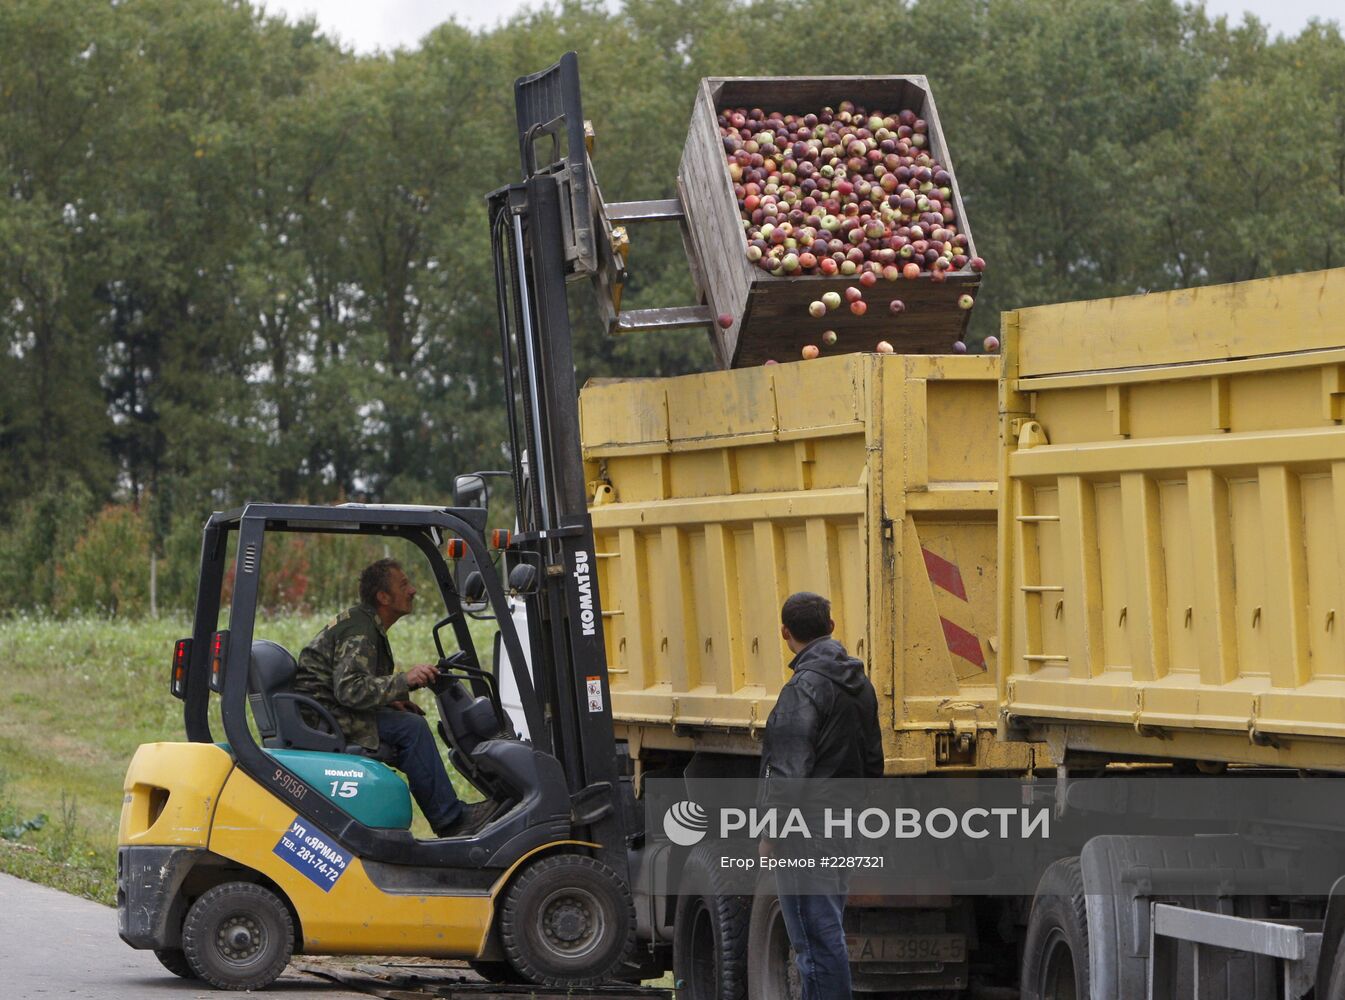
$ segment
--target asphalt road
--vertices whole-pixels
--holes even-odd
[[[0,996],[8,1000],[63,997],[94,998],[101,1000],[174,1000],[178,998],[221,998],[239,995],[216,992],[201,982],[178,979],[162,968],[151,952],[131,949],[118,938],[114,909],[0,873]],[[302,1000],[367,1000],[367,995],[332,989],[328,982],[289,969],[267,992],[247,995],[284,996]]]

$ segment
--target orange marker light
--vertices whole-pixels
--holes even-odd
[[[512,540],[512,536],[511,532],[505,529],[494,529],[492,532],[491,541],[492,547],[499,550],[508,548]]]
[[[445,550],[447,558],[458,559],[465,557],[467,553],[467,547],[464,539],[460,538],[454,538],[448,540],[445,546]]]

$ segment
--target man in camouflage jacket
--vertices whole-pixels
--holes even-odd
[[[312,697],[328,709],[341,726],[346,740],[374,751],[382,744],[391,750],[392,763],[406,774],[412,794],[438,837],[468,834],[491,807],[489,802],[466,807],[458,799],[422,711],[410,698],[411,691],[430,684],[439,675],[435,665],[425,664],[397,672],[387,636],[388,627],[410,612],[416,591],[398,562],[384,558],[365,568],[359,580],[360,603],[339,614],[301,651],[294,691]]]

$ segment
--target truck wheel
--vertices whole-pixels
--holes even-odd
[[[684,1000],[742,1000],[746,993],[747,936],[749,916],[748,897],[721,891],[725,884],[711,858],[718,858],[703,845],[692,850],[683,869],[683,881],[692,876],[691,885],[710,888],[707,894],[693,893],[679,896],[674,915],[673,976],[679,987],[678,996]]]
[[[634,908],[626,886],[612,870],[593,858],[570,854],[554,854],[542,858],[525,868],[506,891],[500,915],[500,937],[511,965],[527,982],[558,987],[575,987],[601,984],[617,973],[634,940]]]
[[[748,1000],[801,1000],[802,994],[800,978],[793,949],[790,943],[777,896],[768,892],[761,892],[754,897],[750,913],[748,944]]]
[[[175,976],[186,979],[195,978],[195,974],[181,949],[177,948],[167,948],[163,949],[155,949],[153,953],[164,968]]]
[[[288,963],[293,947],[293,924],[287,907],[275,893],[264,887],[251,883],[231,882],[214,887],[197,899],[188,912],[183,928],[183,951],[192,970],[197,976],[218,989],[233,990],[261,990],[273,983]]]
[[[1034,897],[1026,934],[1021,979],[1021,1000],[1088,1000],[1091,994],[1086,906],[1079,858],[1068,858],[1055,861],[1043,873]]]

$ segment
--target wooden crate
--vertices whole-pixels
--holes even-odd
[[[858,318],[843,307],[818,320],[808,314],[807,305],[829,290],[840,292],[857,283],[854,277],[811,275],[776,278],[746,259],[746,240],[717,122],[719,110],[729,107],[760,107],[768,111],[804,114],[847,100],[891,114],[909,108],[928,123],[929,153],[949,171],[958,229],[968,237],[968,257],[977,255],[957,181],[928,82],[924,76],[711,78],[702,79],[679,169],[678,183],[701,295],[716,315],[729,314],[734,321],[727,330],[716,328],[712,336],[723,367],[745,367],[772,359],[795,360],[804,344],[819,344],[822,330],[836,329],[839,343],[824,353],[871,351],[879,340],[889,340],[900,354],[952,353],[952,344],[964,336],[970,314],[955,304],[962,293],[976,295],[981,275],[971,271],[952,272],[944,283],[934,283],[924,273],[915,281],[882,282],[864,291],[869,312]],[[887,303],[900,297],[908,306],[904,314],[891,316]]]

